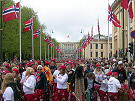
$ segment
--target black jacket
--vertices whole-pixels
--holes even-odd
[[[40,79],[36,84],[35,90],[36,89],[44,89],[44,95],[46,95],[47,91],[47,79],[44,73],[42,72],[40,75]]]
[[[135,75],[132,74],[130,78],[130,87],[133,89],[135,89]]]
[[[112,72],[117,72],[118,74],[118,79],[120,82],[121,83],[125,82],[126,79],[127,81],[127,77],[126,72],[124,68],[122,70],[118,70],[118,67],[114,69],[113,68]]]

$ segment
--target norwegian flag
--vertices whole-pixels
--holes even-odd
[[[61,53],[61,49],[59,47],[58,49],[58,53]]]
[[[55,46],[55,50],[57,51],[57,46]]]
[[[76,55],[78,52],[78,48],[76,51]]]
[[[15,19],[19,19],[19,10],[20,2],[16,3],[16,4],[2,10],[3,12],[2,16],[3,20],[3,22],[5,22]]]
[[[47,42],[48,42],[49,38],[49,36],[47,37],[45,33],[44,41]]]
[[[132,20],[133,19],[133,15],[132,2],[131,0],[122,0],[120,6],[127,10],[128,8],[129,16]]]
[[[98,24],[97,22],[98,30],[99,38],[100,40],[100,33],[99,22],[99,18],[98,20]]]
[[[33,17],[31,17],[28,21],[24,21],[25,25],[24,32],[26,32],[33,29]]]
[[[49,73],[44,67],[43,69],[43,73],[46,75],[50,74]]]
[[[13,61],[17,61],[17,57],[13,59],[15,60]]]
[[[54,42],[52,42],[51,47],[52,49],[54,46]]]
[[[79,51],[82,52],[82,47],[79,46]]]
[[[40,76],[39,72],[35,72],[34,75],[36,79],[36,82],[40,81]]]
[[[52,40],[48,41],[49,48],[51,48],[52,44],[51,45],[52,42],[50,41]]]
[[[83,43],[83,48],[85,49],[87,46],[87,40],[85,36],[85,39]]]
[[[35,31],[33,33],[33,37],[35,38],[39,36],[40,36],[40,25],[39,28]]]
[[[91,39],[93,39],[93,27],[92,25],[91,32]]]
[[[113,25],[116,27],[121,27],[120,24],[120,23],[113,12],[109,4],[108,7],[108,21],[112,22],[110,21],[112,21]]]
[[[89,33],[88,31],[88,37],[87,42],[89,45],[91,38]]]

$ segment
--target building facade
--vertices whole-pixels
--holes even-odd
[[[113,56],[115,53],[119,58],[120,53],[124,55],[125,55],[128,49],[128,11],[124,9],[120,6],[121,2],[121,0],[115,0],[111,6],[111,7],[117,18],[120,22],[121,28],[117,27],[115,27],[112,23],[112,52]],[[135,17],[134,15],[133,19],[130,19],[129,26],[130,24],[130,34],[134,29],[135,31]],[[133,15],[134,14],[135,14],[135,0],[132,0]],[[130,42],[134,42],[133,37],[132,39],[130,35]]]
[[[85,49],[85,59],[90,60],[88,59],[92,59],[92,55],[93,55],[93,59],[97,59],[98,53],[98,36],[94,36],[93,39],[93,43],[91,39],[89,46],[88,44],[87,47]],[[108,36],[100,36],[99,45],[99,58],[107,58],[108,56]],[[109,40],[109,56],[112,57],[112,35],[110,35]],[[83,53],[82,57],[84,58],[84,50],[83,48],[82,55]]]
[[[76,50],[79,45],[79,42],[59,42],[59,46],[61,50],[62,56],[62,57],[67,58],[75,58],[76,56]]]

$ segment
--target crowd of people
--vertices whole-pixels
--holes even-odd
[[[42,60],[28,61],[24,61],[20,63],[16,61],[12,62],[13,61],[7,61],[3,63],[1,63],[0,72],[0,92],[1,96],[0,101],[98,101],[99,98],[100,100],[101,101],[135,101],[135,65],[132,61],[127,63],[127,62],[121,59],[114,59],[106,60],[108,59],[103,59],[99,61],[95,60],[84,60],[80,59],[74,60],[69,59],[61,60],[58,61],[54,59],[52,59],[49,61]]]

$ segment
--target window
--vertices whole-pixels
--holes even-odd
[[[112,43],[111,45],[111,50],[112,48]]]
[[[90,49],[92,49],[92,43],[90,46]]]
[[[101,52],[101,56],[103,59],[103,52]]]
[[[96,49],[98,49],[98,44],[96,44]]]
[[[92,56],[92,51],[91,53],[91,58]]]
[[[101,49],[103,49],[103,44],[101,44]]]
[[[98,52],[96,52],[96,58],[98,56]]]

